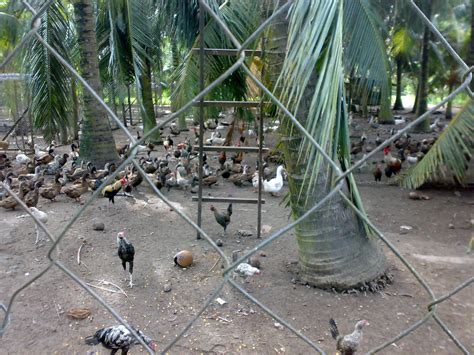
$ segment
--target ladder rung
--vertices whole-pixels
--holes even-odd
[[[231,49],[209,48],[204,48],[204,50],[205,54],[209,55],[222,56],[236,56],[239,50],[235,49]],[[261,50],[244,50],[245,55],[248,56],[254,55],[255,56],[261,56],[262,52]],[[199,52],[201,48],[192,48],[193,53],[194,52]]]
[[[228,107],[245,107],[249,108],[254,107],[259,107],[261,103],[260,101],[203,101],[203,106]],[[200,102],[198,101],[194,103],[195,106],[199,106]],[[264,104],[268,104],[270,102],[264,102]]]
[[[258,199],[245,198],[223,197],[202,197],[201,201],[204,202],[226,203],[235,203],[254,204],[258,204]],[[192,196],[192,201],[197,201],[200,199],[196,196]],[[265,200],[262,199],[260,203],[265,204]]]
[[[221,152],[241,152],[254,153],[258,153],[260,148],[256,147],[248,147],[226,146],[218,146],[204,145],[203,147],[203,151],[212,152],[216,152],[214,151]],[[262,152],[264,153],[269,151],[269,148],[262,148]],[[192,148],[196,151],[200,150],[199,149],[199,146],[196,145]]]

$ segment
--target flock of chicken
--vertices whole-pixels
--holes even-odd
[[[375,181],[381,181],[383,175],[389,178],[400,173],[402,166],[406,161],[409,167],[413,166],[420,162],[428,152],[439,137],[433,136],[420,140],[414,139],[410,134],[406,133],[393,142],[393,146],[396,151],[396,155],[392,154],[392,146],[385,147],[383,151],[384,157],[383,161],[377,162],[373,172]],[[377,132],[374,141],[369,142],[365,131],[357,141],[351,143],[351,155],[355,157],[360,153],[364,153],[364,157],[376,147],[383,143],[383,140]],[[438,132],[444,128],[438,118],[431,126],[432,132]],[[405,118],[397,115],[394,124],[399,125],[408,123]],[[398,132],[393,128],[389,131],[392,136]],[[369,121],[369,125],[376,124]],[[379,128],[378,123],[374,127]]]
[[[0,207],[14,210],[20,203],[7,192],[13,189],[30,210],[43,223],[47,223],[47,214],[36,207],[40,197],[52,201],[62,194],[75,201],[81,202],[81,196],[91,190],[97,190],[106,178],[117,169],[116,163],[109,163],[102,167],[96,167],[87,162],[79,162],[79,148],[77,144],[72,144],[70,153],[55,154],[55,145],[54,140],[51,145],[44,149],[34,145],[34,154],[29,155],[21,153],[10,159],[7,154],[0,154],[0,179],[3,183],[0,190]],[[140,166],[158,189],[180,188],[193,193],[197,191],[199,159],[199,154],[193,150],[193,146],[189,138],[175,145],[174,141],[180,133],[171,125],[169,134],[164,138],[162,155],[153,153],[160,149],[151,144],[136,147],[140,157],[138,161]],[[224,151],[209,159],[205,153],[202,158],[204,162],[202,174],[204,186],[211,186],[222,181],[226,181],[239,187],[248,186],[258,190],[259,181],[263,181],[262,190],[273,195],[278,194],[283,188],[286,175],[282,162],[282,156],[277,152],[266,155],[263,169],[263,180],[258,179],[258,166],[252,169],[249,165],[244,163],[244,153],[236,153],[229,157]],[[100,329],[93,335],[85,339],[86,344],[95,345],[100,343],[114,354],[119,350],[125,355],[132,346],[139,343],[125,326],[119,325]],[[118,172],[114,182],[102,188],[101,195],[109,199],[109,205],[115,203],[115,198],[119,193],[129,197],[145,179],[132,163],[122,171]],[[340,335],[335,322],[330,319],[330,331],[337,343],[337,349],[343,354],[351,354],[355,352],[362,338],[362,329],[368,325],[368,321],[359,321],[351,334],[344,336]],[[124,231],[117,234],[118,255],[129,280],[129,286],[133,287],[133,266],[135,251],[133,244],[126,238]],[[413,144],[408,135],[394,143],[399,150],[410,154],[406,160],[414,154],[424,154],[434,141]],[[222,227],[225,235],[228,226],[231,222],[232,203],[224,211],[210,206],[216,222]],[[385,174],[389,177],[400,170],[403,159],[393,157],[388,147],[384,152],[386,165]],[[260,275],[259,263],[249,259],[249,263],[242,263],[235,269],[235,273],[244,277]],[[213,131],[206,144],[221,145],[226,143],[226,139],[221,136],[219,124],[212,128],[212,123],[207,128]],[[174,261],[177,266],[186,267],[192,264],[192,254],[184,250],[175,255]],[[251,133],[241,130],[236,146],[248,144]],[[367,139],[365,135],[352,148],[352,153],[356,154],[363,150]],[[121,158],[125,158],[131,153],[129,143],[116,148]],[[140,331],[134,328],[135,331],[147,345],[154,349],[157,344]],[[36,225],[36,244],[44,238],[44,233]],[[200,133],[198,129],[194,129],[195,145]],[[379,163],[376,170],[380,177],[382,172]],[[417,146],[417,151],[410,148]],[[141,137],[137,131],[137,139]]]

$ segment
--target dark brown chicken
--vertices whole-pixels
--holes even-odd
[[[381,181],[382,173],[382,166],[379,164],[377,164],[375,169],[373,173],[375,180],[380,182]]]
[[[229,205],[225,213],[221,213],[217,211],[217,210],[214,206],[210,205],[210,210],[214,212],[214,215],[217,222],[220,225],[224,228],[224,234],[226,233],[226,229],[229,224],[230,224],[232,212],[232,204],[229,204]]]

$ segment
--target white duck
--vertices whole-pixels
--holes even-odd
[[[26,163],[31,162],[31,159],[26,155],[22,153],[21,153],[16,156],[16,161],[20,164],[28,164]]]
[[[272,179],[267,181],[263,179],[263,185],[264,191],[273,194],[280,192],[283,187],[283,177],[282,173],[284,169],[285,168],[281,165],[277,167],[276,177]]]
[[[220,145],[224,144],[225,140],[225,138],[221,138],[221,134],[218,132],[213,132],[210,139],[206,139],[206,144],[211,145]]]

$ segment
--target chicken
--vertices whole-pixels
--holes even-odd
[[[244,280],[247,280],[247,278],[256,275],[261,275],[261,270],[256,267],[254,267],[247,263],[241,263],[234,269],[234,273],[244,278]]]
[[[41,211],[34,207],[30,207],[30,210],[33,216],[37,218],[38,220],[44,224],[46,224],[48,220],[48,216],[45,212]],[[40,228],[35,222],[36,238],[35,245],[37,244],[44,239],[44,235],[45,233],[42,228]]]
[[[0,149],[6,150],[6,148],[7,150],[9,146],[9,142],[7,141],[0,140]]]
[[[85,338],[85,343],[88,345],[97,345],[100,343],[106,348],[112,350],[110,355],[116,354],[117,350],[122,350],[122,355],[126,355],[132,346],[140,344],[138,340],[133,335],[124,325],[118,325],[100,329],[93,335]],[[153,341],[142,332],[134,327],[131,327],[150,348],[155,349],[157,345]]]
[[[122,231],[117,234],[118,256],[120,257],[124,271],[126,272],[126,263],[129,262],[129,270],[130,280],[129,285],[131,289],[133,286],[133,265],[135,252],[134,247],[131,243],[129,243],[125,237],[125,233]]]
[[[220,153],[218,159],[219,164],[221,165],[221,169],[225,168],[224,167],[224,165],[227,159],[225,151],[224,151]]]
[[[82,178],[80,184],[75,184],[71,186],[65,187],[61,191],[69,197],[74,199],[78,202],[82,202],[80,200],[80,196],[88,191],[89,187],[88,184],[87,179],[89,176],[89,174],[85,174]]]
[[[381,181],[382,173],[382,168],[381,164],[377,164],[375,169],[373,173],[376,183],[378,180],[379,182]]]
[[[40,182],[36,182],[33,190],[32,190],[25,195],[24,200],[25,204],[29,207],[36,207],[37,204],[39,199],[39,188],[41,185],[41,183]]]
[[[113,205],[114,203],[114,198],[117,194],[122,188],[123,186],[127,184],[127,180],[124,176],[123,178],[116,182],[112,184],[108,185],[103,188],[102,193],[103,196],[108,198],[108,207],[110,207],[110,203],[111,201]]]
[[[350,334],[344,336],[340,335],[336,323],[332,317],[329,321],[331,334],[337,343],[336,347],[339,352],[343,355],[350,355],[355,354],[362,340],[363,334],[363,328],[369,325],[369,322],[366,320],[362,320],[356,323],[354,331]]]
[[[401,170],[402,164],[401,160],[393,157],[390,151],[391,151],[390,147],[385,147],[384,150],[384,161],[386,165],[385,171],[385,175],[389,178],[394,174],[396,175]]]
[[[121,157],[125,155],[129,149],[130,148],[130,144],[126,144],[121,146],[116,147],[116,150],[119,156],[121,156]]]
[[[273,195],[276,193],[280,192],[283,187],[283,177],[282,173],[284,169],[284,168],[281,164],[277,169],[276,177],[268,181],[267,180],[263,180],[263,188],[265,192],[268,192]]]
[[[225,213],[221,213],[217,211],[217,209],[212,205],[210,206],[210,210],[214,212],[215,219],[219,225],[221,225],[224,229],[224,234],[225,236],[227,226],[230,224],[232,212],[232,204],[229,204],[227,209]]]
[[[22,153],[21,153],[17,155],[15,159],[20,164],[26,164],[32,160],[26,155]]]
[[[169,134],[163,142],[163,145],[164,147],[167,152],[171,149],[173,149],[173,145],[174,143]]]

